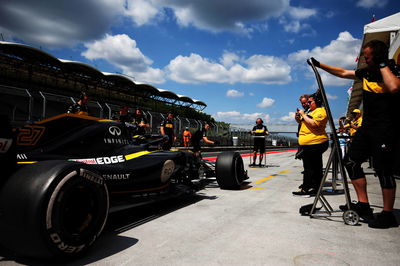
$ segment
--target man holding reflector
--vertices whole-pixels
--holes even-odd
[[[365,44],[362,51],[364,56],[367,67],[355,70],[348,70],[341,68],[327,65],[319,62],[315,59],[311,58],[314,65],[326,71],[331,74],[342,78],[353,79],[361,79],[363,84],[363,123],[352,141],[345,159],[345,165],[354,186],[358,199],[358,204],[351,204],[351,209],[355,210],[363,220],[368,221],[369,227],[376,228],[386,228],[398,226],[393,210],[396,192],[396,184],[393,173],[394,163],[393,159],[395,152],[394,148],[395,137],[398,137],[398,110],[400,83],[398,69],[395,64],[388,59],[388,48],[386,44],[376,39]],[[383,205],[383,211],[374,218],[369,203],[367,192],[367,182],[361,164],[371,156],[373,157],[373,167],[379,179],[382,190],[384,207]],[[340,206],[344,210],[347,206]]]

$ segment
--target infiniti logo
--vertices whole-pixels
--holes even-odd
[[[111,126],[109,129],[110,134],[112,134],[114,136],[120,136],[121,134],[121,130],[120,128],[115,126]]]

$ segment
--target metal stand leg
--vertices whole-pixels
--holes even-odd
[[[323,177],[312,207],[310,213],[310,218],[319,217],[342,217],[345,223],[351,225],[355,225],[358,223],[359,215],[350,209],[350,204],[351,202],[346,173],[343,162],[339,143],[338,138],[328,102],[321,78],[315,66],[313,65],[311,60],[306,61],[312,68],[316,77],[319,88],[319,93],[321,94],[324,105],[327,113],[328,119],[332,134],[332,138],[333,143],[331,151],[325,170]],[[340,211],[334,211],[328,202],[322,194],[322,192],[328,173],[332,165],[332,187],[334,192],[336,189],[336,182],[339,171],[341,175],[343,180],[344,193],[348,210],[340,216],[333,214]],[[321,202],[324,211],[315,212],[316,206],[318,202]]]

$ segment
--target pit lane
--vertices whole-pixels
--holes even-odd
[[[220,190],[214,180],[204,184],[204,188],[196,193],[162,202],[136,208],[110,215],[105,231],[92,250],[85,257],[66,265],[325,265],[397,265],[400,260],[400,228],[380,230],[368,228],[366,224],[355,226],[346,226],[341,218],[311,219],[298,213],[299,206],[313,202],[313,198],[292,197],[291,191],[295,190],[301,181],[302,162],[294,159],[294,151],[273,153],[267,155],[267,168],[248,168],[248,158],[243,158],[250,177],[247,183],[238,191]],[[382,205],[379,183],[366,166],[370,200],[375,212],[381,211]],[[42,261],[36,261],[14,257],[0,252],[0,256],[6,257],[0,260],[0,265],[47,265]],[[345,201],[343,194],[327,196],[329,203],[336,208]],[[395,213],[399,221],[400,215],[400,201],[398,191],[396,196]],[[204,157],[216,155],[203,153]],[[351,187],[352,200],[355,194]],[[325,163],[329,153],[325,155]]]

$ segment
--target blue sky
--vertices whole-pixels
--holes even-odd
[[[327,0],[321,1],[303,0],[299,1],[281,0],[248,0],[244,1],[224,0],[60,0],[3,0],[0,6],[0,31],[6,41],[14,41],[38,47],[59,58],[83,62],[93,66],[104,72],[121,73],[134,77],[136,81],[149,84],[203,101],[208,105],[204,112],[210,114],[218,121],[240,124],[253,124],[257,116],[272,124],[293,123],[293,113],[299,105],[298,98],[301,94],[314,92],[316,88],[315,79],[305,60],[312,56],[325,63],[350,69],[356,68],[355,60],[360,50],[364,25],[370,22],[373,15],[380,19],[400,11],[400,0]],[[332,77],[321,72],[334,117],[338,118],[346,112],[347,91],[353,82]]]

